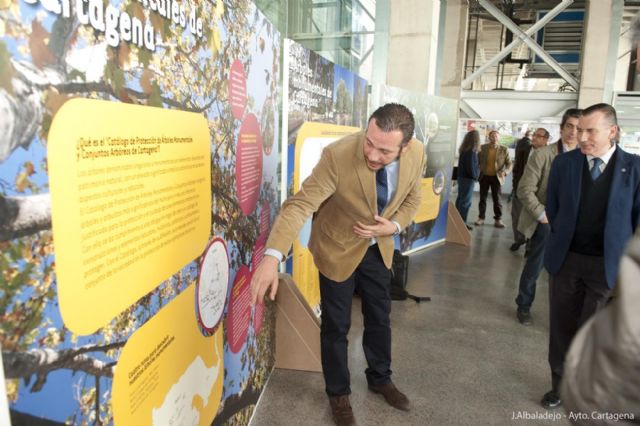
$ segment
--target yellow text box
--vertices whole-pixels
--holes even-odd
[[[113,383],[113,399],[114,425],[167,425],[172,424],[211,425],[220,404],[224,377],[223,356],[223,331],[221,326],[212,336],[206,337],[199,332],[194,309],[194,287],[193,283],[133,334],[124,347],[118,361]]]
[[[65,325],[78,335],[93,333],[200,254],[206,245],[210,230],[211,189],[209,132],[205,118],[199,114],[126,104],[85,99],[75,99],[66,103],[56,114],[49,134],[48,161],[60,309]]]
[[[421,182],[421,189],[422,199],[414,220],[415,223],[421,223],[426,221],[435,219],[438,216],[440,203],[440,199],[441,195],[435,193],[433,189],[433,178],[423,178]]]

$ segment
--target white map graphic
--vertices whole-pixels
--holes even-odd
[[[207,368],[204,362],[200,356],[195,359],[180,378],[178,382],[173,385],[165,397],[160,408],[152,408],[152,424],[155,426],[197,426],[200,422],[200,412],[194,408],[193,403],[195,396],[199,396],[203,401],[203,407],[207,406],[211,392],[218,376],[221,364],[217,346],[213,345],[216,349],[216,354],[217,364],[212,368]]]
[[[227,293],[229,274],[229,266],[226,248],[222,240],[216,240],[210,246],[206,254],[202,265],[199,279],[198,294],[198,315],[204,327],[208,330],[213,330],[221,320],[224,308]]]

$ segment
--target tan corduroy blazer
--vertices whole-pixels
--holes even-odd
[[[551,165],[554,159],[558,154],[558,142],[538,149],[534,150],[528,160],[518,186],[517,192],[517,196],[523,206],[521,213],[518,220],[517,229],[528,238],[532,237],[538,225],[538,218],[545,209],[548,181]]]
[[[509,156],[508,148],[502,145],[498,144],[497,148],[495,164],[496,175],[501,185],[504,185],[506,175],[510,174],[512,167],[512,162]],[[486,166],[489,147],[489,142],[481,145],[479,156],[480,176],[484,175],[486,172]]]
[[[367,167],[363,153],[364,131],[347,136],[323,149],[320,160],[309,177],[304,181],[301,190],[286,201],[274,223],[266,246],[286,254],[309,216],[315,212],[309,244],[316,266],[323,275],[334,281],[344,281],[353,273],[370,245],[370,240],[358,238],[352,229],[357,220],[367,224],[375,224],[374,216],[377,212],[375,180],[375,173]],[[416,213],[421,199],[421,175],[425,162],[424,145],[413,138],[409,143],[408,149],[400,155],[399,172],[396,192],[382,213],[383,217],[398,222],[402,228],[408,226]],[[394,247],[393,236],[376,238],[385,266],[391,267]]]

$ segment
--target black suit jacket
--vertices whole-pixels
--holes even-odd
[[[556,275],[564,262],[573,237],[577,221],[580,202],[583,168],[587,157],[577,149],[565,154],[559,155],[553,161],[548,182],[546,212],[551,227],[550,234],[545,247],[544,264],[550,275]],[[604,233],[604,251],[605,273],[608,286],[613,289],[618,273],[618,268],[624,247],[635,231],[640,221],[640,157],[626,152],[618,146],[613,171],[613,175],[608,200],[602,200],[608,204]]]

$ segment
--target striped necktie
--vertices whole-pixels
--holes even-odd
[[[388,194],[387,177],[386,169],[383,167],[376,172],[376,182],[377,200],[377,204],[378,214],[381,214],[385,206],[386,206]]]

